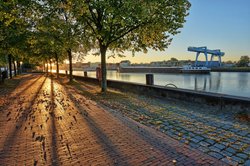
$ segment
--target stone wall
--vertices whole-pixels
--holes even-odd
[[[167,87],[157,86],[154,85],[152,86],[136,83],[123,82],[121,81],[108,80],[107,82],[108,86],[117,89],[127,92],[128,91],[134,93],[150,96],[153,96],[159,98],[168,98],[186,101],[191,103],[192,105],[192,102],[205,104],[209,105],[214,106],[219,110],[229,111],[233,111],[234,113],[238,112],[242,112],[247,113],[250,117],[250,98],[233,96],[214,93],[206,92],[196,92],[198,91],[184,89]],[[99,84],[98,80],[94,78],[77,76],[73,76],[77,80],[85,81],[97,84]]]

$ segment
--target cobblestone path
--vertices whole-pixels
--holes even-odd
[[[140,124],[123,116],[115,111],[105,109],[94,101],[86,98],[77,90],[73,88],[66,88],[57,81],[52,78],[37,74],[26,76],[12,93],[5,97],[4,103],[0,107],[0,166],[11,165],[224,165],[220,161],[201,152],[187,145],[181,143],[155,130]]]
[[[232,109],[230,110],[224,108],[220,109],[214,106],[210,106],[193,102],[192,103],[178,100],[168,99],[159,99],[152,97],[126,92],[121,92],[118,90],[110,89],[108,97],[97,95],[96,90],[98,86],[93,84],[79,82],[75,86],[90,98],[95,100],[109,108],[121,112],[124,116],[128,117],[140,123],[155,129],[180,142],[190,146],[191,147],[199,150],[230,165],[237,165],[250,166],[250,123],[239,118],[240,113]]]

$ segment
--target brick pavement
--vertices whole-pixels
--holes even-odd
[[[8,96],[6,102],[0,108],[0,165],[225,165],[225,164],[199,151],[177,141],[153,129],[140,124],[124,116],[113,110],[110,110],[101,106],[94,101],[88,99],[76,89],[62,86],[59,82],[49,77],[38,75],[28,75],[20,84],[17,89]]]

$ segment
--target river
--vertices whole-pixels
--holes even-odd
[[[248,97],[250,98],[250,72],[212,72],[209,74],[172,74],[168,73],[166,74],[154,73],[154,84],[156,85],[165,86],[169,83],[168,87],[172,87],[176,86],[178,88],[200,91],[212,92],[216,93],[232,95],[237,96]],[[145,84],[146,80],[145,73],[120,73],[116,71],[107,71],[107,79],[138,83]],[[96,72],[88,72],[88,77],[92,77],[96,78]],[[73,74],[83,76],[84,73],[81,71],[74,71]]]

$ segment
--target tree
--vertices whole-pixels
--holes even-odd
[[[21,50],[26,42],[26,36],[29,26],[29,18],[32,12],[29,11],[31,3],[31,2],[27,0],[22,0],[24,1],[1,1],[0,4],[0,55],[3,56],[8,56],[7,60],[8,59],[10,78],[12,78],[12,63],[14,64],[14,68],[15,68],[14,59],[18,62],[19,58],[20,58],[18,54]]]
[[[237,66],[242,67],[247,67],[250,62],[250,60],[249,56],[245,55],[247,56],[241,56],[240,60],[237,62]]]
[[[230,60],[229,60],[223,63],[227,64],[232,64],[234,63]]]
[[[85,31],[92,46],[99,49],[101,57],[102,81],[101,80],[102,92],[106,92],[107,87],[106,74],[106,54],[107,50],[114,52],[123,52],[124,50],[128,50],[134,52],[140,51],[147,52],[148,47],[157,50],[165,50],[171,42],[172,36],[179,33],[179,28],[182,28],[190,6],[189,0],[149,0],[144,1],[132,0],[128,0],[124,1],[120,0],[107,0],[103,1],[89,0],[84,0],[82,4],[78,4],[78,18],[87,28]]]
[[[177,59],[173,57],[169,60],[173,62],[178,62],[178,59]]]
[[[76,19],[75,14],[78,12],[74,12],[75,5],[76,5],[78,1],[74,0],[59,0],[49,1],[44,0],[42,4],[41,3],[41,8],[44,8],[46,15],[43,16],[43,17],[47,23],[44,28],[46,29],[46,32],[54,39],[49,39],[54,43],[52,47],[53,50],[55,50],[54,53],[57,63],[59,58],[60,60],[61,55],[65,55],[64,50],[67,54],[69,62],[69,80],[72,81],[73,79],[73,74],[72,76],[73,71],[72,67],[73,51],[74,53],[78,51],[79,51],[79,47],[84,42],[81,42],[81,40],[84,36],[82,32],[84,28],[79,23]],[[58,62],[57,64],[57,70],[58,68]],[[59,52],[56,50],[60,50]]]

